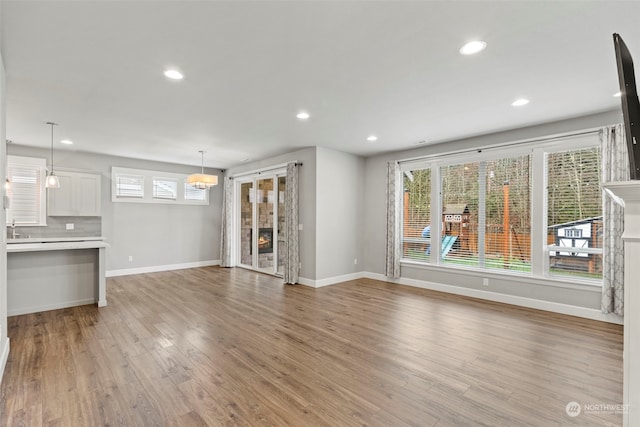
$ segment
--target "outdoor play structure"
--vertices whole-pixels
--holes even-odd
[[[550,267],[558,270],[581,271],[588,273],[598,273],[602,271],[602,256],[593,253],[577,252],[571,248],[602,248],[602,216],[561,224],[548,225],[547,245],[563,248],[565,250],[549,250]],[[477,254],[479,238],[476,224],[472,222],[472,217],[467,204],[446,204],[443,208],[441,227],[442,233],[440,248],[440,259],[451,257],[460,257]],[[488,225],[484,231],[484,254],[494,259],[518,260],[524,263],[530,262],[531,238],[527,230],[518,233],[509,223],[509,209],[507,204],[504,208],[502,224]],[[408,194],[405,192],[404,217],[404,252],[406,257],[413,253],[415,257],[430,256],[432,245],[423,240],[431,237],[431,224],[417,224],[408,220],[409,216]],[[504,195],[508,198],[508,192]],[[505,263],[507,269],[509,264]]]

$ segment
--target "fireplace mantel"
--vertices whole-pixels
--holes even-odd
[[[624,201],[624,231],[622,237],[624,241],[625,255],[624,298],[624,348],[623,352],[624,364],[623,385],[624,383],[623,401],[627,409],[623,417],[623,425],[627,427],[640,426],[640,264],[638,260],[640,256],[640,181],[627,181],[623,182],[605,183],[604,188]]]

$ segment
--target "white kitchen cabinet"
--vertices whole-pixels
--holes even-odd
[[[56,171],[60,184],[60,188],[47,190],[48,204],[48,216],[101,216],[101,175],[97,174],[66,171]]]

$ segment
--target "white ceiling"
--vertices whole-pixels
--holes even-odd
[[[323,146],[365,156],[414,146],[421,140],[435,143],[613,109],[621,102],[612,96],[618,89],[611,33],[619,32],[640,62],[640,2],[586,1],[477,2],[255,1],[2,1],[3,56],[7,73],[7,138],[18,144],[49,147],[51,130],[43,122],[57,121],[56,139],[69,138],[75,142],[71,149],[130,157],[199,165],[199,149],[206,149],[205,165],[222,168],[308,146]],[[465,42],[478,38],[487,42],[487,49],[476,56],[462,56],[457,52]],[[182,82],[168,81],[161,72],[171,65],[186,74]],[[531,104],[517,109],[510,105],[518,97],[529,97]],[[312,116],[304,123],[294,117],[303,108]],[[371,133],[380,137],[374,144],[365,140]],[[56,143],[56,149],[68,149]]]

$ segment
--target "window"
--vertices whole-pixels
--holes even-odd
[[[486,214],[484,240],[486,267],[514,271],[531,271],[531,158],[528,154],[523,156],[509,157],[488,161],[484,169],[486,194],[485,208]]]
[[[478,219],[480,198],[479,189],[479,179],[480,163],[464,163],[444,166],[440,168],[440,174],[442,178],[441,190],[442,196],[442,239],[440,253],[442,263],[459,265],[476,266],[481,265],[478,253],[478,235],[477,230],[479,226]]]
[[[138,175],[118,174],[116,177],[116,198],[144,198],[144,176]]]
[[[189,184],[185,182],[184,185],[184,194],[185,200],[200,201],[205,201],[206,199],[207,190],[203,189],[198,189]]]
[[[21,226],[30,225],[38,226],[46,225],[46,195],[44,185],[44,178],[46,174],[46,160],[44,159],[14,156],[7,156],[7,177],[10,182],[7,194],[10,200],[6,218],[7,225],[14,223]]]
[[[153,178],[153,198],[156,199],[177,200],[177,181],[169,179],[163,178]]]
[[[153,203],[199,205],[209,205],[209,190],[198,190],[186,184],[187,174],[116,167],[112,167],[112,201],[126,203]]]
[[[441,261],[445,264],[462,265],[516,271],[531,271],[530,250],[530,155],[477,162],[451,165],[441,167],[442,187],[442,226]]]
[[[495,272],[531,275],[538,277],[558,276],[600,281],[602,277],[602,255],[603,229],[600,154],[598,137],[575,136],[547,142],[464,155],[452,155],[400,163],[403,173],[404,197],[401,203],[403,260],[461,268],[488,270]]]
[[[564,230],[564,236],[568,238],[581,238],[582,236],[582,231],[581,229],[573,228],[569,228]]]
[[[404,223],[402,236],[403,248],[403,257],[409,259],[426,261],[430,261],[431,249],[431,169],[419,169],[417,170],[408,170],[404,172],[404,186],[403,219]]]
[[[548,153],[547,158],[548,183],[547,188],[547,240],[550,245],[548,255],[549,274],[602,279],[602,261],[603,227],[600,158],[600,148],[595,147]]]

